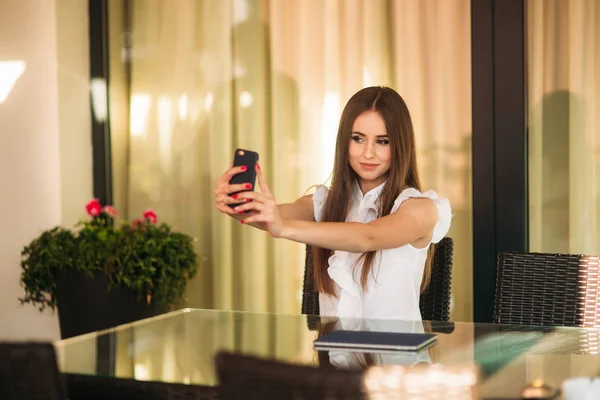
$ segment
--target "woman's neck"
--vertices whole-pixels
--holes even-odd
[[[358,180],[359,188],[360,188],[363,195],[374,189],[379,186],[386,181],[387,177],[381,177],[375,180],[364,180],[359,178]]]

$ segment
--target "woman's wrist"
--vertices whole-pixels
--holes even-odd
[[[281,224],[281,229],[278,238],[287,239],[289,239],[287,240],[293,239],[294,225],[294,220],[288,219],[282,219]]]

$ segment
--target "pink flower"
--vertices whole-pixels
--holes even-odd
[[[97,216],[101,213],[102,207],[98,199],[92,199],[86,206],[86,210],[88,214],[89,215],[93,217]]]
[[[105,206],[102,210],[104,213],[112,217],[116,216],[118,214],[118,210],[111,206]]]
[[[157,222],[157,216],[156,212],[150,209],[147,209],[143,214],[143,218],[150,221],[152,224],[156,224]]]
[[[143,220],[138,218],[139,219],[134,220],[131,224],[132,227],[135,228],[136,228],[144,224]]]

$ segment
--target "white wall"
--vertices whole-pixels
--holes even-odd
[[[23,60],[26,64],[25,70],[0,108],[0,210],[0,339],[59,339],[58,317],[50,311],[42,315],[35,307],[28,305],[21,306],[18,300],[24,293],[20,285],[20,250],[43,230],[62,223],[71,224],[82,212],[85,201],[91,197],[90,125],[88,92],[89,72],[88,49],[87,2],[75,0],[30,0],[22,1],[0,0],[0,61]]]
[[[58,79],[58,108],[59,122],[61,197],[61,221],[64,226],[73,226],[84,214],[84,206],[92,198],[91,115],[89,97],[90,80],[88,2],[84,0],[56,0]]]

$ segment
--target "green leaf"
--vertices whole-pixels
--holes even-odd
[[[100,230],[97,234],[98,239],[102,242],[106,242],[107,238],[107,232],[103,230],[101,232]]]

